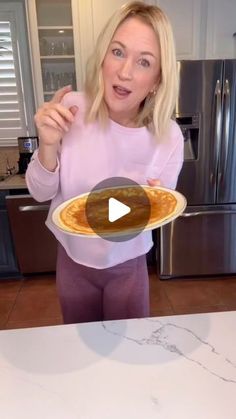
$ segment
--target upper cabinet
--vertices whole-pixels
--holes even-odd
[[[215,59],[236,58],[236,0],[208,0],[208,11],[207,26],[206,49],[206,58]]]
[[[64,86],[71,84],[74,90],[80,87],[80,82],[78,82],[79,74],[82,83],[81,70],[82,64],[80,58],[80,51],[78,23],[73,21],[72,4],[72,0],[28,0],[28,4],[29,28],[31,44],[31,54],[33,69],[35,94],[38,107],[42,102],[50,100],[55,91]]]
[[[204,45],[206,9],[206,1],[196,0],[157,0],[155,3],[166,13],[170,20],[172,25],[175,39],[177,57],[179,60],[184,59],[192,60],[193,59],[200,59],[204,58]]]
[[[93,24],[94,34],[94,40],[96,40],[100,32],[103,28],[106,23],[113,13],[119,8],[127,1],[124,0],[91,0],[91,8]]]
[[[145,0],[144,3],[157,5],[166,12],[172,24],[175,38],[177,54],[177,59],[197,59],[204,58],[205,48],[204,42],[205,32],[204,30],[206,17],[207,5],[205,0],[155,0]],[[101,30],[113,12],[126,2],[125,0],[92,0],[87,4],[86,8],[90,8],[90,13],[92,24],[91,30],[93,34],[93,46]]]
[[[236,0],[168,0],[152,0],[150,4],[156,4],[162,8],[167,14],[172,24],[176,43],[177,59],[215,59],[236,58]]]

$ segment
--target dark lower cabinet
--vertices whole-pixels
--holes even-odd
[[[57,241],[45,224],[50,202],[40,203],[36,202],[25,189],[19,190],[15,190],[0,190],[0,279],[17,277],[21,278],[26,274],[48,272],[56,271]]]
[[[0,279],[5,278],[20,277],[20,274],[14,250],[13,245],[7,211],[1,204],[0,209]]]
[[[6,197],[6,203],[11,230],[14,247],[16,253],[20,271],[23,274],[50,272],[55,272],[56,268],[57,246],[57,241],[53,235],[46,226],[45,223],[49,210],[50,202],[45,202],[41,203],[36,201],[29,195],[10,195]]]

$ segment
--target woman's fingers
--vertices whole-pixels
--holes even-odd
[[[45,114],[47,116],[48,116],[57,123],[60,128],[67,132],[69,129],[69,128],[66,123],[67,122],[60,114],[57,110],[53,109],[49,109]]]
[[[62,133],[63,133],[63,130],[57,122],[49,116],[46,116],[45,114],[44,121],[44,125],[46,125],[46,126],[54,128]]]
[[[44,116],[49,116],[57,122],[59,126],[65,130],[66,131],[68,131],[68,124],[70,125],[74,120],[74,116],[72,112],[61,105],[59,104],[54,104],[46,103],[41,109],[35,116],[35,120],[36,124],[40,127],[44,122]],[[77,111],[77,107],[72,108],[76,108],[76,112]]]
[[[158,179],[154,179],[148,178],[147,181],[149,186],[158,187],[156,186],[161,186],[161,181]]]
[[[72,112],[70,110],[59,104],[55,104],[50,106],[49,105],[49,109],[55,109],[67,122],[72,123],[74,122],[74,116]]]
[[[60,103],[63,98],[68,92],[72,91],[72,86],[70,85],[62,87],[58,90],[57,91],[54,95],[50,102],[51,103]]]
[[[78,107],[74,105],[68,109],[60,103],[63,98],[65,94],[71,91],[71,86],[65,86],[57,91],[50,102],[45,102],[37,112],[34,118],[37,127],[39,131],[41,143],[50,144],[59,142],[61,139],[64,133],[68,132],[72,123],[73,123],[75,119],[75,115],[78,109]]]

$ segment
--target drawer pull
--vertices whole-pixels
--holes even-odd
[[[19,210],[20,212],[24,212],[41,211],[48,211],[50,206],[51,205],[45,204],[43,205],[33,205],[23,206],[19,206]]]

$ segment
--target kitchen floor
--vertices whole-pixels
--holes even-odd
[[[151,311],[151,316],[159,316],[179,314],[236,310],[236,277],[224,277],[193,279],[180,279],[161,281],[152,267],[149,267]],[[0,280],[0,329],[8,329],[43,326],[62,324],[62,316],[56,290],[55,279],[55,274],[44,274],[39,275],[29,276],[22,280]]]

